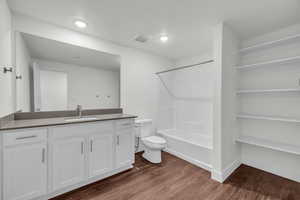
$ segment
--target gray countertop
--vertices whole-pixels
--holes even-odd
[[[70,124],[84,123],[91,122],[99,121],[116,120],[121,119],[136,118],[137,116],[119,113],[117,114],[108,114],[92,115],[84,116],[82,117],[95,118],[97,119],[86,120],[84,121],[66,121],[66,119],[75,118],[76,118],[76,116],[72,117],[60,117],[48,118],[34,119],[14,120],[10,120],[5,123],[0,127],[0,131],[6,130],[10,130],[26,128],[42,127],[49,126],[61,125]]]

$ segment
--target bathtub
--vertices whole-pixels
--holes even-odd
[[[181,130],[167,129],[169,130],[161,130],[157,131],[158,135],[164,137],[167,141],[167,147],[163,150],[191,163],[206,170],[211,171],[211,157],[213,145],[212,144],[212,138],[196,133],[188,132]]]

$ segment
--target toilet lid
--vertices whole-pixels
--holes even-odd
[[[163,144],[167,142],[166,141],[164,138],[157,136],[150,136],[142,139],[145,141],[149,141],[148,142],[159,144]]]

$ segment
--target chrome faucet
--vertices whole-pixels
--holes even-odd
[[[77,115],[80,119],[82,116],[82,105],[77,105],[76,111],[77,113]]]

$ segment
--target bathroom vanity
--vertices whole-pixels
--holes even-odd
[[[119,113],[117,114],[94,115],[82,120],[76,118],[56,117],[40,119],[12,120],[3,123],[0,129],[1,175],[1,200],[18,200],[47,199],[69,191],[129,169],[133,167],[134,159],[134,120],[135,116]]]
[[[11,110],[17,110],[21,111],[0,119],[0,200],[35,200],[48,199],[88,184],[132,168],[134,161],[134,116],[124,114],[120,106],[120,93],[121,89],[120,72],[121,60],[120,56],[76,45],[24,33],[13,31],[12,37],[15,42],[13,50],[15,57],[13,69],[5,74],[14,80],[15,92]],[[39,54],[33,53],[33,49]]]

